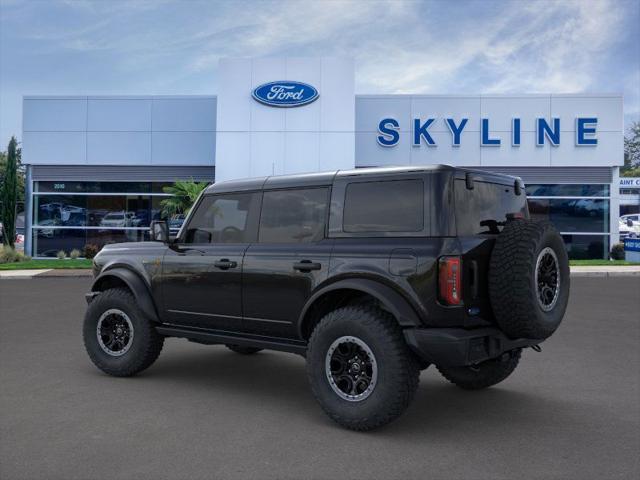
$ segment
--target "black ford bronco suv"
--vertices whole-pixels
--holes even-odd
[[[407,408],[417,388],[420,370],[432,364],[449,381],[465,389],[481,389],[502,381],[514,371],[525,347],[535,348],[555,331],[564,315],[569,295],[569,266],[563,240],[550,224],[530,221],[524,188],[519,178],[446,166],[368,169],[219,182],[207,188],[193,207],[176,238],[170,238],[166,222],[151,223],[151,242],[106,245],[94,260],[95,278],[88,300],[83,333],[87,351],[95,366],[114,376],[131,376],[149,367],[159,355],[166,337],[180,337],[204,344],[223,344],[236,353],[248,355],[266,348],[305,355],[308,375],[314,396],[331,419],[353,430],[370,430],[394,420]]]

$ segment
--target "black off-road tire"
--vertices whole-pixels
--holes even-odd
[[[496,241],[491,255],[489,275],[489,293],[492,307],[497,324],[506,335],[512,338],[546,339],[557,329],[564,315],[568,303],[570,282],[568,255],[562,237],[550,223],[525,220],[515,220],[507,223]],[[550,309],[546,312],[539,301],[539,286],[536,282],[536,272],[538,259],[547,256],[548,248],[556,255],[559,284],[557,299],[545,307]]]
[[[92,300],[87,309],[84,320],[83,331],[84,345],[91,360],[100,370],[112,376],[125,377],[134,375],[151,366],[158,357],[163,347],[164,337],[157,332],[153,323],[143,313],[137,305],[135,298],[129,290],[122,288],[115,288],[106,290]],[[133,338],[128,351],[120,356],[113,356],[103,350],[98,340],[97,327],[100,316],[109,309],[117,309],[125,313],[129,318],[133,326]]]
[[[450,382],[463,389],[470,390],[475,390],[487,388],[503,381],[514,371],[518,364],[521,356],[521,350],[519,349],[504,354],[499,358],[488,360],[477,365],[469,367],[451,367],[437,366],[438,371]]]
[[[225,346],[230,350],[237,353],[244,355],[249,355],[254,354],[259,352],[264,349],[254,347],[237,345],[233,344],[226,344]]]
[[[414,355],[406,345],[401,330],[392,315],[373,306],[367,305],[354,305],[337,309],[324,316],[313,331],[309,341],[307,356],[307,373],[314,396],[328,416],[344,427],[358,431],[366,431],[385,425],[400,416],[409,405],[417,389],[419,381],[419,365]],[[377,380],[369,396],[359,401],[349,401],[342,398],[335,392],[329,382],[325,366],[328,351],[333,342],[344,336],[356,337],[365,343],[373,353],[377,366]]]

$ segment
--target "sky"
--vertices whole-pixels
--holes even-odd
[[[0,0],[0,146],[6,145],[11,135],[21,138],[22,95],[73,95],[216,94],[219,58],[227,57],[286,56],[350,56],[356,60],[356,94],[400,93],[472,94],[479,93],[623,93],[625,125],[640,120],[640,0],[522,1],[374,1],[231,1],[19,0]]]

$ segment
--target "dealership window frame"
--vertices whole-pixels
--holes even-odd
[[[144,233],[149,232],[149,226],[123,226],[113,227],[102,225],[95,226],[87,225],[41,225],[37,210],[39,197],[53,197],[57,196],[64,197],[121,197],[126,201],[127,197],[147,198],[151,202],[154,197],[163,198],[169,198],[174,195],[166,193],[154,192],[154,184],[171,186],[172,182],[152,181],[114,181],[80,182],[90,184],[148,184],[149,188],[147,192],[133,191],[126,191],[122,192],[114,191],[103,192],[89,191],[40,191],[40,183],[54,183],[65,184],[65,180],[34,180],[31,198],[32,221],[30,230],[32,246],[33,258],[42,259],[53,257],[38,255],[38,232],[44,230],[51,231],[55,230],[80,231],[89,232],[93,231],[97,232],[141,232],[140,238],[144,239]],[[85,245],[92,242],[88,241],[89,236],[85,235]],[[108,213],[122,211],[114,210]]]
[[[587,237],[601,237],[603,240],[602,258],[607,258],[611,249],[611,237],[617,234],[611,231],[610,224],[610,220],[612,215],[611,208],[611,196],[613,185],[606,182],[564,183],[527,182],[525,188],[533,185],[548,186],[552,186],[560,188],[592,185],[606,187],[609,195],[596,195],[592,196],[580,195],[527,195],[527,200],[599,200],[606,201],[608,214],[603,218],[606,231],[579,231],[581,232],[558,230],[567,245],[566,237],[570,236]],[[552,224],[554,221],[549,220]],[[571,259],[571,252],[569,252],[570,256]]]

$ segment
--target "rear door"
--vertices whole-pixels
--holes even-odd
[[[254,333],[285,337],[296,337],[298,316],[314,288],[327,277],[329,263],[333,241],[325,238],[325,234],[330,191],[328,187],[309,187],[264,191],[259,227],[258,242],[250,246],[245,254],[243,272],[243,306],[245,330]]]
[[[180,240],[171,246],[163,259],[162,288],[164,303],[163,320],[173,324],[212,329],[225,329],[241,331],[242,327],[242,270],[244,254],[250,243],[256,239],[261,193],[243,193],[209,194],[199,203]]]

